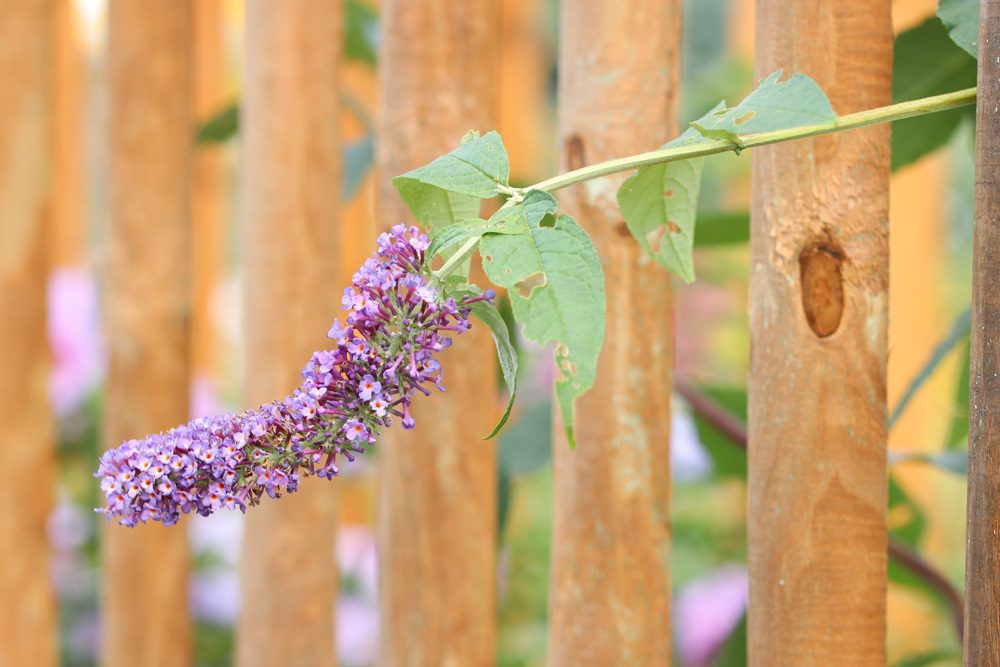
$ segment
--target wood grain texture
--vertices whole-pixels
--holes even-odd
[[[496,584],[496,482],[494,441],[482,442],[498,413],[493,343],[485,327],[476,325],[441,356],[447,393],[414,400],[415,430],[404,431],[397,425],[380,440],[378,532],[379,541],[381,634],[380,665],[475,666],[495,663]],[[381,4],[382,34],[379,62],[379,112],[377,118],[378,218],[382,228],[411,217],[390,183],[392,177],[427,162],[457,146],[464,133],[472,128],[484,131],[494,128],[497,103],[495,91],[499,52],[495,37],[500,21],[500,0],[387,0]]]
[[[886,425],[889,127],[883,126],[764,148],[754,153],[750,292],[751,358],[749,418],[749,565],[750,569],[749,656],[751,666],[884,665],[886,660]],[[756,74],[761,78],[779,68],[806,73],[818,82],[840,114],[890,103],[892,37],[889,0],[761,0],[757,3]]]
[[[314,350],[331,347],[325,335],[339,310],[338,261],[339,189],[341,169],[339,130],[339,65],[342,47],[340,2],[305,0],[277,3],[267,0],[253,0],[248,4],[245,88],[242,127],[245,267],[246,404],[257,405],[285,396],[301,382],[299,373]],[[334,610],[337,580],[334,556],[336,483],[312,478],[304,480],[299,491],[276,502],[266,500],[247,514],[241,575],[243,603],[238,628],[236,662],[242,666],[306,665],[320,667],[334,665]]]
[[[103,439],[108,448],[176,425],[188,419],[190,283],[189,279],[191,126],[190,91],[191,7],[187,1],[169,2],[113,0],[109,8],[108,79],[109,109],[109,218],[106,283],[106,329],[109,357]],[[130,530],[110,523],[104,533],[103,662],[110,667],[144,665],[189,665],[191,657],[187,596],[188,559],[184,529],[150,525]]]
[[[975,223],[974,228],[969,440],[970,464],[968,485],[966,584],[965,664],[986,667],[1000,665],[1000,376],[1000,291],[996,282],[1000,267],[1000,113],[996,110],[1000,104],[1000,0],[984,0],[980,6],[980,26],[976,148]]]
[[[673,347],[671,279],[668,272],[644,254],[629,234],[617,205],[616,193],[623,176],[580,184],[560,194],[561,205],[592,235],[603,265],[607,293],[606,336],[594,387],[576,402],[576,450],[569,450],[558,414],[554,426],[554,519],[549,627],[549,662],[553,665],[667,665],[670,661],[670,605],[669,444],[671,375]],[[680,54],[680,1],[637,0],[625,12],[614,0],[563,0],[560,55],[559,121],[562,171],[655,148],[675,134]]]
[[[49,116],[50,4],[45,0],[11,0],[0,5],[0,309],[0,369],[0,453],[5,463],[0,472],[0,543],[4,545],[0,579],[0,596],[9,603],[0,606],[0,664],[48,667],[57,665],[56,608],[50,577],[46,522],[51,507],[56,466],[54,440],[48,404],[48,352],[45,332],[46,274],[46,217],[50,191]]]

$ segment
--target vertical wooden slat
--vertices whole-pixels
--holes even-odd
[[[976,170],[970,386],[969,455],[966,574],[965,664],[986,667],[1000,665],[1000,376],[1000,289],[997,284],[1000,264],[1000,112],[1000,0],[983,0],[980,6],[979,61],[976,136]]]
[[[414,400],[416,430],[403,432],[397,423],[380,441],[378,533],[379,538],[381,635],[380,663],[386,665],[482,665],[494,662],[496,609],[495,449],[492,442],[481,442],[498,410],[492,344],[483,326],[475,326],[441,357],[448,393]],[[380,224],[384,226],[412,218],[391,185],[391,178],[454,148],[467,129],[491,130],[495,124],[495,88],[499,48],[494,38],[500,19],[500,0],[387,0],[381,4],[382,27],[379,66],[379,112],[377,120]]]
[[[192,259],[192,367],[195,382],[211,382],[216,372],[216,341],[211,310],[211,300],[221,272],[225,223],[226,182],[225,155],[222,148],[216,145],[201,145],[196,148],[193,167],[191,212],[193,237],[191,249]],[[225,57],[223,39],[223,0],[194,0],[194,50],[193,107],[196,123],[201,124],[220,111],[228,101],[225,96]]]
[[[189,190],[192,128],[190,102],[191,9],[188,0],[162,3],[112,0],[109,10],[108,82],[109,102],[109,225],[107,247],[107,336],[110,362],[106,390],[104,445],[110,447],[185,422],[188,416],[189,356]],[[104,577],[104,663],[112,667],[130,665],[188,665],[191,659],[187,596],[188,557],[183,529],[150,525],[131,530],[111,524],[105,532]]]
[[[268,0],[253,0],[248,4],[245,90],[243,106],[243,202],[244,212],[247,404],[256,405],[280,398],[301,383],[299,374],[313,350],[330,348],[326,333],[339,307],[337,246],[340,169],[338,69],[341,51],[341,3],[324,0],[296,0],[278,3]],[[237,664],[243,666],[306,665],[321,667],[335,664],[333,636],[336,575],[334,556],[336,483],[311,478],[304,481],[299,490],[277,502],[266,500],[247,514],[243,548],[241,614],[238,627]]]
[[[0,606],[0,627],[4,638],[0,643],[0,664],[52,666],[57,662],[55,601],[49,578],[49,554],[45,525],[51,505],[55,466],[54,448],[47,393],[47,354],[45,330],[46,239],[44,229],[49,193],[49,61],[51,51],[49,3],[45,0],[11,0],[0,5],[0,306],[4,313],[0,320],[0,444],[4,464],[0,477],[0,544],[4,545],[0,578],[0,596],[9,603]]]
[[[85,248],[85,210],[83,172],[83,136],[85,125],[83,114],[83,88],[85,67],[74,0],[52,0],[52,96],[51,112],[52,197],[51,202],[50,264],[56,267],[74,266],[82,262]]]
[[[562,207],[590,231],[602,259],[607,293],[607,332],[595,386],[576,403],[576,451],[569,450],[558,418],[554,430],[555,498],[549,628],[550,663],[554,665],[666,665],[670,659],[669,425],[673,344],[671,282],[668,272],[645,257],[629,234],[615,200],[621,177],[576,186],[560,196]],[[680,2],[656,0],[633,1],[626,12],[614,0],[563,0],[561,26],[559,116],[562,170],[651,149],[675,134],[680,52]]]
[[[749,624],[750,664],[760,666],[818,664],[885,665],[886,616],[886,374],[887,352],[889,127],[883,126],[761,149],[754,154],[750,293],[751,357],[749,420],[749,565],[751,574]],[[756,72],[760,78],[779,68],[804,72],[818,81],[840,114],[890,103],[892,36],[889,0],[761,0],[757,3]]]

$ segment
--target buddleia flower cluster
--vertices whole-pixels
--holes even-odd
[[[431,276],[426,255],[429,239],[416,228],[398,225],[377,237],[378,249],[353,276],[353,286],[344,290],[345,323],[335,322],[327,335],[337,343],[333,349],[315,352],[302,371],[302,383],[289,397],[242,413],[199,418],[163,433],[126,442],[102,455],[97,473],[107,504],[98,511],[128,527],[154,520],[171,526],[185,513],[208,515],[221,508],[245,510],[266,495],[273,498],[296,490],[302,476],[313,475],[333,479],[344,460],[351,462],[397,418],[407,430],[416,425],[410,411],[412,398],[417,394],[430,395],[433,387],[443,391],[443,371],[436,355],[451,344],[450,336],[469,330],[471,304],[494,299],[492,289],[479,294],[464,292],[458,300],[443,293]]]

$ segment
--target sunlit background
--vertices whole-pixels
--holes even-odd
[[[63,665],[77,667],[96,664],[101,620],[98,603],[101,576],[97,485],[91,476],[99,453],[105,361],[102,328],[102,284],[106,211],[105,79],[106,11],[104,0],[76,0],[60,38],[55,112],[64,160],[56,175],[57,200],[48,295],[52,404],[59,423],[59,488],[48,531],[55,554],[51,567],[60,602],[60,641]],[[243,408],[243,385],[237,180],[244,9],[240,0],[219,0],[216,30],[200,36],[196,63],[198,164],[195,177],[197,253],[191,415]],[[745,453],[694,416],[680,397],[675,401],[672,438],[674,633],[676,664],[686,667],[745,665],[743,638],[747,590]],[[969,302],[973,128],[966,117],[938,151],[894,172],[891,210],[890,403],[892,407]],[[549,387],[552,373],[545,353],[522,342],[530,372],[510,427],[500,439],[499,665],[544,665],[552,494]],[[725,155],[708,161],[699,216],[706,226],[696,253],[699,282],[677,290],[677,379],[697,385],[742,417],[746,402],[749,158]],[[959,341],[893,427],[890,443],[897,455],[891,468],[890,528],[960,586],[964,569],[964,482],[961,460],[937,457],[940,451],[964,447],[960,367],[964,345]],[[528,184],[555,172],[556,0],[504,0],[500,129],[511,156],[513,184]],[[379,632],[377,547],[374,531],[374,460],[364,457],[334,482],[340,487],[336,558],[341,578],[335,647],[341,664],[360,667],[375,661]],[[351,258],[373,241],[372,128],[379,33],[378,7],[363,0],[346,2],[347,58],[344,68],[344,253]],[[681,122],[695,118],[720,99],[737,100],[752,88],[753,0],[687,0],[685,9]],[[242,515],[223,511],[209,518],[185,518],[194,566],[189,598],[196,625],[196,664],[206,666],[231,664],[234,624],[241,606],[238,578]],[[890,569],[889,662],[937,651],[946,663],[958,646],[948,605],[940,594],[894,564]],[[934,1],[898,0],[893,4],[896,31],[912,29],[934,13]]]

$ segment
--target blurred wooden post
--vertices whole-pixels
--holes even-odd
[[[75,266],[83,262],[86,245],[86,204],[84,194],[84,140],[86,125],[84,116],[83,91],[85,66],[74,0],[52,0],[52,100],[51,129],[52,180],[50,248],[50,264],[55,267]]]
[[[224,254],[223,249],[227,187],[224,149],[217,145],[202,145],[196,147],[193,165],[192,190],[192,314],[191,325],[192,345],[191,358],[194,383],[207,382],[211,388],[216,377],[216,340],[211,309],[213,295],[219,279]],[[223,0],[194,0],[194,51],[193,106],[195,125],[199,126],[221,110],[230,100],[225,97],[225,69]]]
[[[496,522],[495,445],[481,440],[497,415],[494,351],[486,327],[476,326],[442,356],[448,392],[414,401],[416,430],[403,432],[397,423],[380,441],[378,518],[381,630],[380,665],[487,665],[495,661],[496,585]],[[382,24],[378,97],[381,103],[377,121],[380,223],[383,227],[412,218],[391,185],[391,178],[453,149],[468,129],[491,130],[496,123],[496,79],[500,46],[495,39],[500,19],[500,0],[444,0],[432,3],[409,0],[386,0],[381,3]]]
[[[0,479],[0,544],[5,545],[0,576],[0,596],[9,603],[0,606],[0,623],[4,639],[0,643],[0,665],[53,666],[57,664],[56,607],[50,580],[46,524],[51,505],[56,461],[47,395],[47,353],[45,318],[47,264],[45,226],[49,194],[49,116],[50,4],[45,0],[9,0],[0,7],[0,106],[0,301],[4,314],[0,319],[0,397],[0,451],[5,459]]]
[[[671,280],[667,271],[646,258],[627,232],[615,199],[622,176],[575,187],[560,196],[561,203],[592,235],[603,261],[607,294],[607,335],[595,386],[578,401],[576,419],[577,449],[568,449],[559,418],[554,427],[555,497],[549,629],[550,664],[557,665],[667,665],[670,660],[670,618],[669,433],[673,342]],[[675,135],[680,53],[680,1],[638,0],[625,11],[614,0],[563,0],[561,29],[559,115],[562,171],[654,148]]]
[[[110,447],[187,421],[189,386],[189,193],[192,135],[190,98],[191,8],[188,1],[164,2],[111,1],[109,11],[108,79],[109,103],[109,211],[106,330],[110,357],[104,427],[104,446]],[[189,665],[191,657],[187,596],[188,557],[184,529],[149,525],[130,530],[112,524],[105,530],[103,660],[109,667],[143,665]]]
[[[984,0],[980,7],[979,58],[976,147],[975,225],[973,247],[972,337],[971,341],[968,502],[966,580],[965,664],[980,667],[1000,666],[1000,507],[1000,352],[1000,288],[997,284],[1000,266],[1000,115],[997,111],[1000,100],[1000,0]]]
[[[253,0],[248,4],[245,90],[242,116],[245,274],[247,404],[257,405],[283,397],[301,382],[299,373],[314,350],[332,347],[325,335],[339,308],[338,263],[339,188],[341,173],[339,130],[339,66],[342,48],[341,3],[324,0]],[[336,591],[336,566],[334,558],[336,481],[305,479],[299,490],[277,502],[268,499],[247,514],[243,547],[241,612],[235,656],[240,667],[287,665],[329,666],[334,664],[334,610]]]
[[[754,155],[750,293],[751,355],[749,422],[749,565],[750,569],[749,658],[751,666],[819,664],[884,665],[886,661],[886,380],[887,347],[889,127],[882,126],[760,149]],[[804,72],[819,82],[840,114],[890,103],[892,32],[889,0],[759,0],[757,4],[756,75],[761,78],[777,69]]]

